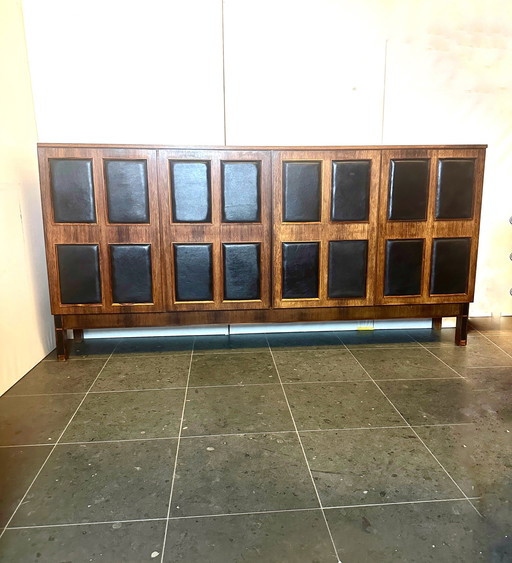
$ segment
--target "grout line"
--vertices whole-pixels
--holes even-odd
[[[479,334],[485,338],[490,342],[496,346],[496,347],[504,353],[511,358],[512,358],[512,354],[510,354],[502,348],[496,343],[489,338],[483,333],[476,329],[473,329]],[[507,367],[511,367],[509,366],[504,366]],[[495,367],[497,366],[492,366]]]
[[[97,380],[105,368],[108,362],[114,353],[117,346],[117,343],[110,355],[105,361],[97,376],[92,383],[66,425],[57,439],[48,455],[28,487],[28,488],[16,507],[14,511],[0,534],[0,540],[10,523],[13,519],[20,506],[21,506],[33,485],[42,471],[54,451],[71,423],[87,397],[87,396]]]
[[[370,503],[366,504],[346,505],[332,506],[324,507],[325,510],[341,509],[360,508],[370,507],[403,505],[416,504],[436,503],[449,502],[458,502],[462,501],[465,502],[473,500],[478,500],[482,497],[468,497],[463,497],[458,498],[438,499],[417,500],[413,501],[400,501],[384,503]]]
[[[322,503],[309,463],[295,419],[283,384],[281,378],[273,352],[267,337],[267,342],[277,375],[281,384],[282,391],[291,417],[298,441],[300,445],[304,458],[319,505],[335,554],[338,563],[342,562],[341,561],[326,515],[324,511]]]
[[[378,389],[386,399],[393,408],[409,427],[414,434],[427,450],[450,479],[460,491],[468,501],[475,511],[482,517],[482,515],[468,497],[463,490],[457,483],[439,460],[412,426],[408,422],[399,410],[389,398],[376,381],[372,378],[370,374],[365,370],[368,375],[372,380]],[[358,361],[356,357],[352,354],[354,358]],[[358,362],[364,370],[365,368]]]
[[[181,417],[176,449],[171,483],[166,518],[166,522],[164,536],[162,546],[162,551],[160,561],[163,563],[166,545],[166,540],[168,532],[170,515],[171,512],[172,500],[174,489],[179,452],[183,428],[183,423],[187,400],[188,390],[194,353],[195,339],[194,339],[191,352],[185,392],[183,402]]]

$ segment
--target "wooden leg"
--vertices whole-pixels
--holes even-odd
[[[455,344],[459,346],[466,346],[467,344],[468,315],[469,311],[469,304],[462,304],[461,310],[461,314],[457,316],[455,336]]]
[[[54,320],[56,336],[56,341],[57,355],[58,361],[65,361],[68,359],[67,336],[67,330],[63,328],[62,317],[61,315],[55,315]]]
[[[432,318],[432,329],[435,330],[441,330],[442,326],[442,317],[435,317],[437,318]]]
[[[74,341],[79,343],[83,342],[84,338],[84,333],[83,329],[73,329],[73,337]]]

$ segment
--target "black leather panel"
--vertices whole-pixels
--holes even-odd
[[[364,297],[366,294],[368,240],[348,240],[346,241],[330,241],[329,247],[328,288],[328,296],[331,298],[351,298]]]
[[[210,170],[209,163],[205,162],[171,162],[171,174],[173,222],[201,222],[206,223],[211,222],[211,203]]]
[[[213,301],[213,295],[212,246],[213,244],[174,244],[175,268],[175,279],[176,301]]]
[[[256,162],[222,162],[222,168],[223,218],[223,222],[256,222],[260,221],[260,175],[259,164]]]
[[[86,304],[101,303],[101,289],[99,263],[99,254],[98,245],[92,244],[87,245],[57,245],[57,250],[61,303],[66,304]]]
[[[424,239],[413,239],[411,240],[388,240],[386,247],[386,257],[385,288],[384,293],[386,296],[403,295],[421,295],[422,267]]]
[[[282,243],[282,250],[283,271],[282,290],[282,298],[287,299],[317,298],[319,285],[319,243],[315,242],[309,242],[307,243]]]
[[[247,243],[245,244],[223,244],[224,256],[224,299],[229,300],[256,300],[260,299],[260,243]]]
[[[283,165],[283,221],[288,222],[314,222],[320,220],[321,178],[321,162],[285,162]]]
[[[472,218],[473,214],[475,160],[449,159],[439,161],[438,178],[438,187],[436,205],[436,218],[443,219]]]
[[[371,161],[334,161],[332,173],[333,174],[332,185],[332,202],[331,217],[333,221],[367,221],[369,216],[369,205],[370,173]]]
[[[50,159],[51,189],[54,213],[54,222],[59,223],[96,223],[96,218],[92,166],[91,160],[64,159]]]
[[[390,220],[402,220],[406,221],[419,220],[426,220],[428,193],[429,171],[429,160],[398,160],[391,162],[389,192],[389,206],[388,215]]]
[[[142,245],[129,244],[125,245],[110,245],[112,270],[112,281],[113,303],[149,303],[153,302],[152,289],[151,264],[151,245],[147,244]]]
[[[430,289],[430,294],[449,294],[466,293],[468,284],[471,244],[471,238],[441,238],[433,240],[431,280]]]
[[[148,186],[146,160],[106,160],[105,165],[105,174],[108,208],[108,218],[111,223],[148,223],[150,219],[149,214]]]

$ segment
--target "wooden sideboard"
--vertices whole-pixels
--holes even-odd
[[[409,318],[433,318],[436,327],[441,317],[457,316],[456,344],[466,345],[468,305],[473,299],[485,153],[485,145],[447,146],[303,147],[212,147],[178,148],[160,146],[39,144],[38,150],[51,305],[55,319],[58,359],[67,358],[66,333],[72,328],[79,339],[83,329],[202,324],[260,323]]]

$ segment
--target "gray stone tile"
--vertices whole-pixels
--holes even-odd
[[[165,521],[122,523],[24,529],[8,529],[0,542],[0,552],[7,561],[16,562],[51,563],[62,562],[85,563],[93,562],[124,563],[136,563],[160,561],[162,550],[165,527]]]
[[[98,393],[89,394],[64,434],[61,441],[66,442],[174,437],[178,437],[185,392],[184,388],[154,391],[137,391]]]
[[[68,343],[69,360],[82,359],[107,359],[112,353],[119,342],[119,339],[94,338],[90,339],[89,338],[81,342],[76,342],[72,341]],[[44,360],[50,360],[57,361],[57,355],[55,348]]]
[[[183,426],[183,435],[197,435],[231,433],[280,431],[287,430],[294,430],[292,419],[280,385],[272,385],[258,386],[214,387],[189,389],[186,405]]]
[[[303,508],[315,508],[319,505],[305,460],[297,436],[288,434],[270,434],[196,438],[185,438],[181,440],[171,511],[171,516],[186,516]]]
[[[382,563],[467,563],[505,561],[491,557],[492,543],[497,539],[484,535],[481,519],[467,501],[457,501],[406,505],[367,507],[344,509],[335,509],[326,511],[327,518],[342,561],[353,563],[367,563],[371,561]]]
[[[225,335],[197,336],[194,345],[194,354],[211,353],[236,352],[265,352],[270,353],[266,335],[262,334],[236,334],[234,335]]]
[[[7,392],[7,396],[30,394],[73,393],[81,392],[85,393],[89,388],[100,371],[105,364],[105,360],[93,360],[74,362],[53,362],[45,361],[38,364],[15,385]]]
[[[164,354],[168,355],[181,354],[189,354],[192,350],[195,337],[185,336],[176,336],[172,337],[135,337],[122,339],[116,348],[114,354],[116,356],[147,355]]]
[[[267,335],[269,343],[273,351],[283,350],[316,349],[343,349],[343,346],[334,332],[297,332],[295,333],[273,333]]]
[[[166,516],[176,445],[176,440],[158,440],[154,441],[124,442],[80,445],[58,445],[35,482],[12,522],[12,526],[97,522],[116,520],[158,518]]]
[[[35,446],[31,447],[8,447],[0,448],[0,527],[6,524],[51,450],[52,446]],[[0,545],[0,555],[2,550]]]
[[[61,395],[33,396],[6,396],[0,397],[0,445],[47,444],[55,442],[69,421],[85,394],[63,394]]]
[[[475,393],[465,380],[455,380],[391,381],[383,381],[378,383],[381,388],[410,424],[414,425],[431,424],[443,424],[469,422],[493,418],[497,415],[486,403],[486,396]]]
[[[337,333],[345,345],[350,349],[354,349],[371,347],[397,348],[412,347],[417,347],[421,346],[404,330],[398,329],[387,330],[383,329],[377,330],[349,331],[341,331]]]
[[[272,358],[270,354],[257,352],[253,353],[232,353],[193,355],[189,386],[227,385],[274,383],[279,382]]]
[[[512,332],[507,333],[501,332],[499,333],[485,333],[485,336],[495,344],[500,347],[503,351],[512,356]]]
[[[315,482],[321,499],[324,506],[335,506],[455,498],[460,498],[462,494],[411,430],[401,428],[391,429],[353,430],[307,433],[301,433],[301,437]]]
[[[318,383],[285,385],[285,389],[297,426],[301,430],[310,430],[336,428],[403,425],[404,421],[372,382],[360,381],[329,384],[322,384]]]
[[[310,350],[284,351],[277,351],[273,353],[280,376],[283,382],[341,381],[354,380],[369,380],[368,376],[353,357],[349,351],[343,350],[321,350],[314,349]]]
[[[295,512],[228,516],[193,519],[171,520],[169,524],[164,561],[168,563],[178,561],[193,563],[200,561],[211,563],[243,562],[252,563],[290,563],[295,562],[336,563],[335,553],[324,520],[320,511]]]
[[[455,372],[425,349],[355,349],[353,353],[374,380],[395,379],[436,378],[446,378],[459,377]]]
[[[459,368],[501,366],[512,366],[512,357],[502,351],[495,345],[491,342],[485,339],[474,339],[469,346],[461,347],[456,346],[452,347],[447,347],[433,348],[432,352],[449,365],[457,370]]]
[[[93,387],[93,391],[120,390],[152,389],[185,387],[190,366],[190,353],[181,355],[134,356],[130,357],[112,357],[107,364]]]
[[[455,343],[455,328],[443,328],[442,330],[422,329],[411,329],[407,330],[408,334],[411,336],[423,346],[429,348],[436,348],[443,347],[452,348],[457,347]],[[483,341],[484,338],[476,332],[468,332],[467,347],[471,347],[476,342]]]

